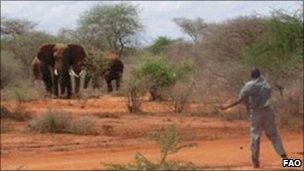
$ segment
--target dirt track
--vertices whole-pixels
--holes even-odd
[[[104,96],[98,99],[91,99],[87,101],[67,100],[49,100],[25,103],[24,107],[35,115],[39,115],[49,108],[63,109],[71,112],[76,117],[80,115],[91,115],[96,117],[96,129],[100,133],[96,135],[84,136],[68,134],[42,134],[30,132],[26,129],[26,122],[14,122],[14,129],[1,135],[1,169],[18,169],[16,168],[28,169],[101,169],[105,166],[101,163],[128,163],[133,162],[134,155],[138,152],[142,153],[149,159],[153,161],[159,160],[159,148],[155,143],[144,138],[146,133],[155,130],[160,130],[169,124],[176,123],[180,132],[184,142],[195,142],[197,147],[183,149],[178,153],[171,156],[170,159],[190,161],[196,164],[217,169],[225,169],[229,168],[238,169],[251,169],[250,159],[249,136],[249,121],[229,121],[216,117],[193,116],[186,112],[183,116],[169,112],[167,103],[148,102],[144,103],[144,108],[145,114],[141,115],[136,115],[125,112],[124,99],[119,97]],[[303,131],[292,131],[280,130],[284,145],[290,157],[303,159]],[[263,135],[261,146],[261,161],[263,169],[281,169],[281,162],[267,138]],[[106,132],[101,128],[105,125],[112,126],[113,132]],[[4,103],[6,107],[13,108],[13,103]],[[195,105],[191,105],[189,110],[194,110],[199,106]]]

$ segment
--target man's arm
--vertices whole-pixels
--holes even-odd
[[[240,98],[239,97],[236,101],[229,105],[225,106],[220,106],[221,111],[222,110],[225,110],[234,106],[242,102],[242,99]]]

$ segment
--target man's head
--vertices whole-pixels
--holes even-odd
[[[260,73],[259,69],[255,68],[251,71],[251,78],[254,79],[259,78],[260,77]]]

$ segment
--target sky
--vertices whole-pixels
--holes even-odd
[[[141,35],[141,41],[148,44],[150,43],[159,36],[167,36],[173,38],[187,38],[186,36],[172,20],[173,18],[182,17],[193,19],[200,17],[207,22],[220,22],[242,15],[260,14],[261,15],[269,15],[272,9],[282,9],[291,12],[297,10],[302,3],[301,1],[153,1],[130,1],[128,2],[138,6],[140,12],[139,16],[144,26],[144,31]],[[10,18],[23,18],[31,20],[38,23],[37,29],[42,30],[48,33],[56,35],[60,28],[66,28],[73,29],[77,27],[79,17],[83,12],[88,10],[93,6],[99,3],[118,3],[118,1],[114,2],[109,1],[105,2],[91,1],[14,1],[1,1],[1,15]]]

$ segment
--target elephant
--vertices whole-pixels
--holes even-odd
[[[34,76],[34,79],[39,81],[43,81],[45,87],[47,92],[51,94],[53,89],[52,72],[47,64],[39,60],[36,55],[36,57],[34,57],[31,63],[32,72]]]
[[[101,74],[104,78],[107,84],[107,90],[108,92],[112,92],[113,90],[112,84],[111,84],[114,79],[116,83],[116,89],[117,91],[120,87],[120,84],[122,80],[122,76],[124,68],[124,65],[122,61],[118,58],[114,58],[110,59],[109,58],[107,59],[109,67],[108,65],[104,71],[101,71],[102,74]],[[97,79],[97,78],[91,75],[91,76],[86,77],[85,81],[84,88],[87,88],[90,81],[91,79],[93,84],[94,80],[92,79]],[[94,85],[93,86],[94,88]],[[95,86],[96,88],[96,85]]]
[[[37,54],[37,59],[40,60],[44,67],[46,64],[49,68],[53,68],[53,72],[51,72],[51,80],[53,80],[52,84],[54,93],[57,97],[61,95],[65,94],[65,90],[67,90],[67,98],[71,98],[72,94],[72,86],[71,77],[75,79],[76,84],[75,89],[75,94],[79,93],[80,79],[81,75],[85,72],[85,64],[86,54],[84,49],[81,45],[75,44],[70,44],[66,45],[61,43],[57,43],[53,44],[45,44],[40,47]]]
[[[117,91],[120,87],[120,82],[122,81],[122,77],[124,66],[124,65],[120,59],[116,58],[112,60],[111,60],[109,64],[110,65],[109,67],[106,71],[104,77],[106,81],[107,85],[107,88],[108,92],[112,92],[113,91],[112,84],[111,84],[114,79],[116,83],[116,89]]]

